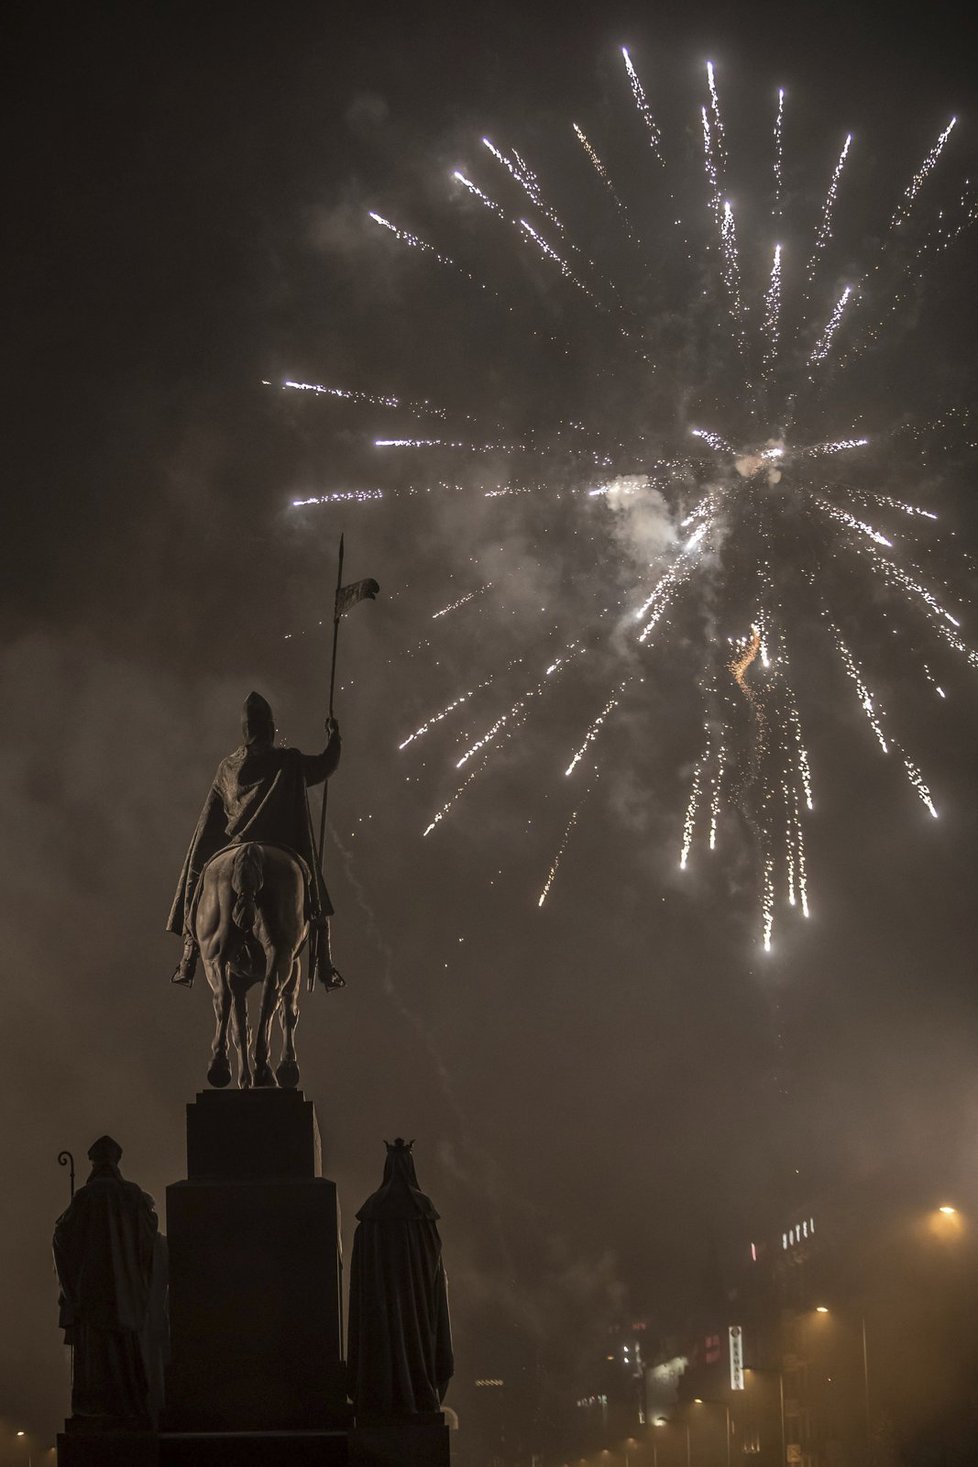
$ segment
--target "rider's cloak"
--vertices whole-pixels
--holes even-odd
[[[333,910],[319,867],[307,792],[308,787],[321,783],[335,771],[340,757],[340,738],[334,735],[321,755],[306,755],[297,749],[271,747],[256,751],[243,744],[221,762],[206,799],[184,863],[165,930],[184,934],[199,878],[208,860],[228,845],[256,841],[286,848],[299,856],[305,864],[315,886],[310,894],[313,910],[329,916]]]
[[[435,1207],[418,1187],[410,1146],[399,1140],[389,1146],[382,1187],[360,1208],[352,1252],[349,1312],[348,1390],[359,1418],[425,1414],[439,1411],[454,1368],[446,1282]]]

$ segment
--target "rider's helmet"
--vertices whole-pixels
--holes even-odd
[[[242,713],[242,732],[245,745],[249,747],[256,743],[274,743],[276,728],[273,712],[267,700],[259,693],[252,691],[245,702]]]

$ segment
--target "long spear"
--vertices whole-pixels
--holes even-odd
[[[333,633],[330,678],[328,719],[332,721],[334,714],[334,701],[339,629],[341,617],[340,602],[340,593],[342,586],[342,574],[344,558],[344,534],[340,536],[336,589],[334,604]],[[323,785],[318,851],[318,858],[325,881],[324,852],[329,782],[326,778]]]
[[[343,615],[361,600],[375,598],[380,588],[375,579],[367,578],[343,587],[342,574],[344,558],[344,535],[340,537],[336,589],[334,603],[333,630],[329,694],[329,706],[328,719],[333,720],[339,625]],[[325,840],[329,782],[327,778],[324,782],[321,810],[318,853],[319,866],[325,883]],[[308,984],[311,990],[316,979],[310,962]]]

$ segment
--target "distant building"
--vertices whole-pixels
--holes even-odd
[[[647,1407],[659,1440],[658,1467],[685,1467],[685,1463],[725,1464],[728,1437],[731,1463],[749,1467],[865,1467],[895,1467],[927,1449],[929,1461],[973,1467],[978,1455],[978,1191],[950,1197],[922,1184],[911,1186],[903,1179],[878,1177],[861,1187],[849,1187],[797,1206],[742,1249],[740,1266],[731,1270],[710,1311],[698,1308],[687,1331],[664,1346],[646,1370]]]

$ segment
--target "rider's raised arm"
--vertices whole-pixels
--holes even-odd
[[[339,728],[335,720],[330,720],[327,724],[327,743],[322,753],[314,755],[302,754],[302,764],[306,787],[317,785],[330,777],[335,771],[339,763],[342,744]]]

